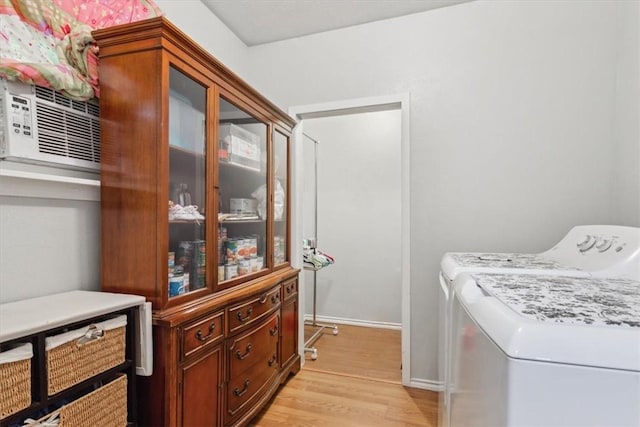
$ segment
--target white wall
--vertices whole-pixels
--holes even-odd
[[[614,147],[615,165],[613,173],[612,211],[613,222],[623,225],[640,226],[640,84],[639,80],[640,72],[640,1],[627,1],[620,4],[618,10],[617,55],[615,112],[614,123]]]
[[[402,18],[247,49],[197,0],[157,1],[169,19],[281,107],[411,92],[412,225],[411,293],[412,301],[412,378],[436,380],[437,302],[436,278],[440,256],[448,250],[540,251],[552,245],[571,225],[589,223],[625,223],[640,226],[638,167],[637,98],[638,79],[637,62],[638,4],[633,1],[476,1]],[[77,213],[71,214],[54,201],[18,201],[0,196],[0,302],[16,287],[29,286],[29,291],[43,295],[56,291],[65,281],[71,287],[95,286],[99,276],[97,260],[99,213],[89,202],[71,203]],[[59,265],[72,265],[88,253],[86,269],[70,276]],[[71,244],[63,239],[55,247],[43,236],[62,223],[58,236],[71,236]],[[13,252],[25,240],[41,245],[42,250]],[[27,257],[18,261],[21,268],[8,267],[18,255]],[[78,249],[63,258],[65,246]],[[38,213],[28,221],[31,210]],[[16,227],[27,229],[22,235]]]
[[[248,47],[199,0],[154,0],[168,19],[196,42],[239,76],[245,78],[248,56]]]
[[[89,188],[85,185],[74,185],[46,182],[20,178],[16,179],[4,175],[0,177],[0,303],[2,303],[78,289],[100,290],[100,205],[97,197],[98,187]],[[6,171],[5,162],[0,162],[0,171]]]
[[[304,120],[304,131],[318,141],[318,247],[335,257],[336,263],[316,273],[317,287],[317,315],[352,321],[371,322],[398,326],[401,322],[401,215],[400,157],[401,139],[401,110],[391,110],[309,119]],[[303,149],[305,154],[303,217],[305,236],[313,235],[313,187],[313,144],[305,140]],[[313,272],[306,271],[305,276],[305,314],[313,313]]]
[[[435,380],[437,376],[437,273],[443,252],[476,250],[537,252],[548,248],[575,224],[612,222],[611,201],[613,171],[620,158],[616,157],[612,146],[616,93],[616,50],[620,43],[617,27],[621,2],[597,1],[511,2],[477,1],[416,15],[250,48],[250,82],[279,105],[291,106],[408,92],[411,96],[411,301],[411,375],[414,379]],[[632,181],[637,164],[618,177],[632,188],[638,188]]]

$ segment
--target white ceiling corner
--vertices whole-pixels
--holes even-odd
[[[303,36],[332,30],[406,15],[454,5],[473,0],[201,0],[219,19],[247,45],[251,46]]]

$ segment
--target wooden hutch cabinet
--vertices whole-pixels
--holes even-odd
[[[94,31],[100,51],[101,126],[102,138],[101,214],[102,228],[102,286],[105,291],[142,295],[153,304],[154,367],[152,376],[138,378],[140,425],[159,426],[245,425],[266,404],[286,377],[299,371],[297,271],[290,266],[290,159],[291,129],[296,123],[185,35],[164,17]]]

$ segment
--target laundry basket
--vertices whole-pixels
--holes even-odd
[[[117,317],[58,335],[46,337],[46,353],[48,392],[50,396],[68,388],[100,373],[124,363],[125,357],[126,316],[122,315]]]
[[[0,420],[31,405],[31,360],[33,356],[32,344],[26,343],[16,345],[7,350],[0,353]]]

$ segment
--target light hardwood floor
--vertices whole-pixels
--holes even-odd
[[[368,378],[400,384],[402,380],[401,357],[401,332],[397,330],[362,327],[347,325],[339,325],[339,334],[334,336],[331,328],[324,329],[318,341],[314,344],[318,351],[318,357],[316,361],[311,360],[310,353],[305,353],[305,368],[326,372],[330,372],[357,377]],[[305,326],[305,338],[313,333],[317,328]]]
[[[340,333],[333,337],[329,328],[315,344],[318,351],[318,360],[312,361],[307,353],[305,364],[299,373],[284,384],[269,404],[252,422],[251,426],[299,426],[330,427],[345,426],[424,426],[429,427],[437,425],[437,393],[419,389],[402,387],[401,382],[399,332],[386,330],[339,325]],[[386,353],[387,347],[397,345],[397,352]]]

